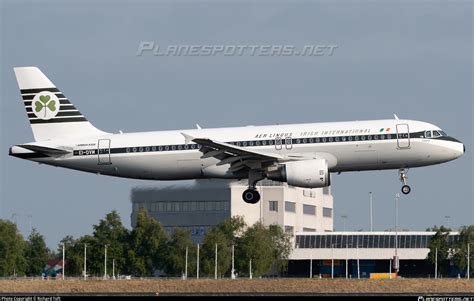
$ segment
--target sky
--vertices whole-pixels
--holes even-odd
[[[466,154],[457,160],[440,165],[411,169],[409,173],[410,195],[401,197],[399,207],[399,224],[402,229],[419,230],[442,224],[456,227],[474,223],[473,188],[473,105],[473,7],[471,2],[412,1],[287,1],[24,1],[2,0],[0,4],[0,218],[15,221],[23,235],[27,237],[31,225],[44,235],[48,246],[55,247],[61,238],[69,234],[76,237],[92,232],[92,226],[113,209],[119,212],[126,227],[130,228],[130,189],[137,186],[167,186],[178,182],[155,182],[107,177],[43,165],[7,156],[11,145],[34,141],[12,68],[16,66],[38,66],[96,127],[112,133],[193,128],[197,122],[205,128],[216,127],[355,120],[386,119],[396,114],[401,118],[421,120],[435,124],[466,145]],[[374,230],[393,229],[395,221],[395,195],[401,188],[397,170],[343,173],[332,177],[335,230],[342,230],[342,215],[347,215],[347,230],[369,230],[369,190],[374,194]],[[136,55],[141,41],[150,41],[164,48],[173,45],[291,45],[299,50],[306,45],[337,45],[332,55],[310,56],[217,55],[213,56],[155,56],[149,51]],[[190,180],[178,184],[190,185]]]

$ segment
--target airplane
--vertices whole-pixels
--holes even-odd
[[[459,158],[466,151],[463,143],[448,135],[436,125],[420,121],[400,119],[395,115],[393,119],[358,121],[220,128],[203,129],[198,124],[196,129],[126,133],[108,133],[94,127],[86,118],[52,82],[36,67],[16,67],[14,70],[34,136],[35,142],[14,145],[9,150],[9,155],[40,163],[103,175],[148,180],[175,180],[212,178],[235,179],[248,179],[248,187],[241,196],[246,203],[255,204],[259,202],[260,196],[256,185],[258,181],[265,179],[283,182],[296,187],[309,188],[327,187],[331,184],[331,173],[358,171],[397,169],[404,194],[410,193],[411,189],[407,182],[407,173],[409,168],[438,164]]]

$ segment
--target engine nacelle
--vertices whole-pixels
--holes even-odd
[[[325,187],[330,185],[330,174],[328,170],[328,165],[326,160],[322,159],[315,159],[313,160],[295,161],[289,162],[279,165],[277,169],[267,172],[267,178],[271,180],[286,182],[290,185],[305,188],[316,188]]]

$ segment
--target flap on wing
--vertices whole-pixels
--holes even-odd
[[[261,168],[265,165],[271,164],[276,161],[282,160],[284,158],[277,154],[268,153],[256,150],[251,150],[227,143],[213,140],[208,138],[196,138],[184,133],[181,134],[185,137],[186,143],[193,142],[200,145],[200,151],[203,152],[202,159],[213,157],[220,160],[216,165],[218,166],[226,164],[230,164],[229,172],[236,172],[246,168],[255,169]]]

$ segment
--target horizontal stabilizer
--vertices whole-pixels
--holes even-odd
[[[67,150],[58,148],[54,148],[36,145],[31,145],[25,144],[27,145],[17,145],[20,147],[39,153],[47,155],[53,155],[51,156],[58,155],[62,155],[72,152]]]

